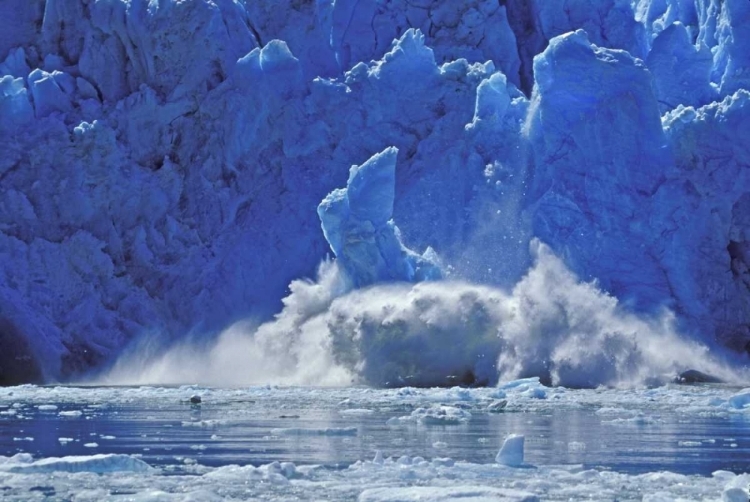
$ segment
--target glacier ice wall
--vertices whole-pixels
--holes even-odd
[[[743,350],[750,339],[750,236],[750,191],[746,172],[750,162],[750,4],[740,0],[393,1],[351,0],[248,2],[237,0],[148,1],[143,0],[9,0],[0,9],[0,383],[67,378],[106,364],[136,337],[179,338],[187,334],[216,332],[241,318],[266,319],[280,310],[291,280],[310,275],[329,251],[315,211],[321,199],[346,183],[349,168],[392,146],[396,164],[393,213],[404,249],[435,249],[448,277],[511,289],[528,271],[532,238],[540,238],[583,281],[595,281],[628,308],[649,315],[668,307],[676,313],[679,330],[701,340]]]

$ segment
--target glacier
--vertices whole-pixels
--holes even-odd
[[[750,179],[750,4],[740,0],[393,1],[343,0],[248,2],[240,0],[9,0],[0,7],[0,384],[68,380],[109,367],[121,356],[148,345],[157,355],[187,340],[238,339],[244,353],[216,344],[217,359],[296,381],[340,384],[359,379],[382,386],[408,376],[427,385],[450,376],[481,383],[532,375],[581,387],[645,380],[686,365],[720,373],[727,360],[742,366],[750,339]],[[664,340],[677,349],[668,358],[657,355]],[[513,325],[516,304],[528,326]],[[391,326],[378,309],[395,309]]]

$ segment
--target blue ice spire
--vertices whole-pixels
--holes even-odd
[[[363,287],[380,282],[398,281],[417,282],[424,280],[439,279],[442,275],[433,250],[429,248],[422,256],[408,249],[402,244],[399,231],[392,219],[395,194],[395,169],[398,150],[394,147],[389,147],[360,166],[352,166],[346,188],[333,190],[319,205],[318,212],[325,237],[338,260],[356,287]]]

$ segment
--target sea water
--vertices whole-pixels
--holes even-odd
[[[496,501],[500,489],[512,500],[584,497],[639,500],[654,496],[720,499],[726,490],[746,487],[744,472],[750,472],[750,410],[745,412],[742,389],[712,385],[626,390],[588,390],[548,389],[532,379],[516,382],[497,389],[344,389],[259,387],[226,389],[195,387],[20,387],[0,389],[0,495],[10,500],[101,497],[117,500],[189,500],[191,490],[179,487],[193,483],[197,493],[221,499],[275,498],[413,500],[404,490],[438,490],[417,496],[462,498],[448,488],[467,483],[490,490],[473,495]],[[519,469],[497,466],[494,459],[506,438],[513,433],[525,436],[525,462]],[[146,474],[119,463],[131,457],[152,468]],[[49,458],[68,459],[51,468],[31,468]],[[89,459],[84,467],[69,467],[74,459]],[[216,481],[228,475],[232,483]]]

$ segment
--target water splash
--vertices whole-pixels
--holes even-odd
[[[629,312],[617,299],[598,289],[595,283],[581,282],[545,244],[532,241],[534,264],[512,291],[456,281],[384,284],[354,291],[335,261],[322,263],[316,281],[293,281],[282,311],[274,320],[256,327],[244,322],[227,329],[209,348],[186,343],[158,355],[136,350],[123,357],[104,380],[109,383],[200,383],[218,385],[278,384],[336,386],[363,384],[378,386],[476,384],[492,385],[500,381],[536,375],[554,385],[579,387],[644,385],[668,381],[684,369],[695,368],[730,381],[739,379],[736,372],[704,344],[684,338],[676,331],[674,315],[667,311],[652,318]]]

